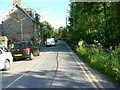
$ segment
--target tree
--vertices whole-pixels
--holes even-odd
[[[47,40],[45,39],[49,38],[53,36],[54,29],[49,22],[45,21],[43,21],[42,24],[43,36],[44,40]]]
[[[72,2],[70,5],[71,11],[70,9],[70,13],[69,22],[70,26],[66,27],[70,30],[65,30],[64,33],[64,35],[67,34],[67,38],[65,35],[64,38],[66,40],[70,42],[68,43],[72,43],[73,46],[77,45],[78,41],[82,39],[83,40],[86,42],[91,44],[95,42],[93,41],[96,40],[100,43],[106,48],[109,48],[111,45],[113,48],[119,45],[120,41],[120,34],[119,36],[120,30],[120,9],[119,11],[120,5],[120,1],[119,3],[101,2],[100,3],[94,2]]]

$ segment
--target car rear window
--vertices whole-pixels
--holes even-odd
[[[54,41],[54,38],[48,38],[47,41],[49,42],[50,41]]]
[[[13,46],[13,48],[25,47],[27,47],[29,46],[25,43],[15,43]]]

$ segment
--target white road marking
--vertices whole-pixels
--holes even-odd
[[[6,87],[4,88],[9,88],[11,86],[20,79],[25,75],[23,74],[20,76],[11,83]]]

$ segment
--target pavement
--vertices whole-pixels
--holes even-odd
[[[81,59],[77,57],[77,56],[65,42],[59,40],[56,46],[48,47],[47,47],[44,45],[41,46],[41,49],[40,56],[34,57],[34,59],[30,61],[26,60],[27,59],[22,60],[14,61],[9,71],[1,71],[0,72],[2,72],[1,77],[2,75],[2,82],[1,84],[3,89],[12,88],[109,88],[116,89],[118,87],[115,82],[108,77],[95,70],[91,68]]]

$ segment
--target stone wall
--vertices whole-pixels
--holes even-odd
[[[8,40],[6,36],[0,36],[0,45],[4,45],[6,48],[8,44]]]
[[[34,25],[32,20],[24,13],[20,10],[18,8],[14,7],[9,13],[9,16],[8,14],[3,22],[3,28],[5,29],[7,37],[9,38],[7,39],[14,38],[15,38],[19,41],[26,40],[30,40],[33,36],[34,38]]]

